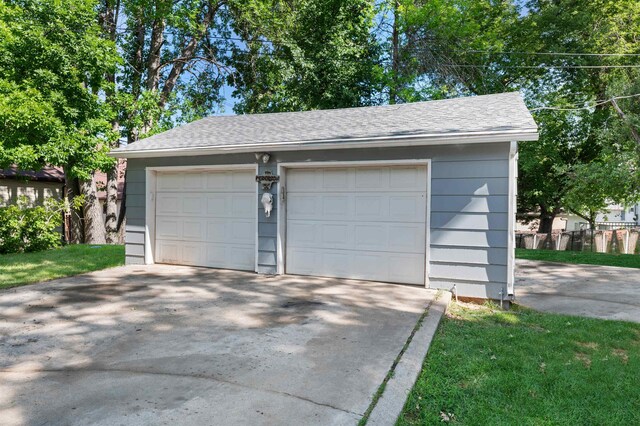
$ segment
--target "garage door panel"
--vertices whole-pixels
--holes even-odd
[[[182,189],[183,184],[182,180],[183,176],[178,174],[172,173],[163,173],[157,175],[156,186],[158,192],[163,191],[178,191]]]
[[[181,258],[180,253],[180,249],[179,244],[171,241],[157,241],[157,257],[166,263],[171,263],[176,264],[180,263]]]
[[[320,224],[316,225],[320,230],[322,243],[324,246],[337,247],[348,247],[351,240],[352,239],[351,234],[352,231],[350,226],[346,224],[332,223],[327,224]]]
[[[252,218],[256,216],[254,211],[256,203],[255,200],[255,194],[249,194],[245,195],[233,195],[231,205],[231,216],[239,218]]]
[[[178,173],[158,173],[156,207],[156,262],[167,263],[249,270],[254,270],[257,215],[254,174],[249,171],[218,171],[214,172]]]
[[[420,284],[424,284],[425,274],[427,173],[425,166],[386,166],[382,167],[365,167],[294,169],[287,172],[286,272],[290,273]]]
[[[205,225],[204,220],[195,219],[185,219],[182,224],[183,231],[181,237],[182,239],[189,240],[202,240],[204,232]]]
[[[156,201],[156,210],[162,212],[162,214],[178,214],[181,210],[180,199],[177,195],[171,194],[162,193],[158,193]]]
[[[347,192],[356,190],[360,192],[383,191],[426,191],[426,166],[387,166],[385,167],[366,167],[302,169],[293,169],[288,171],[287,184],[289,192],[317,191],[326,192]]]
[[[296,248],[309,248],[330,249],[334,248],[370,251],[410,253],[424,253],[426,241],[425,230],[425,225],[418,223],[399,224],[383,222],[356,222],[346,223],[298,220],[287,221],[287,247]]]
[[[424,222],[426,215],[426,192],[408,193],[404,195],[399,195],[391,192],[374,194],[370,193],[362,194],[357,192],[339,193],[339,195],[327,194],[302,194],[288,192],[287,197],[287,218],[294,220],[301,219],[351,221],[359,220],[376,221],[399,221]]]
[[[162,239],[166,238],[173,239],[180,238],[182,234],[182,222],[174,217],[157,217],[156,222],[156,239]]]
[[[197,216],[201,216],[204,210],[204,203],[205,201],[201,195],[194,195],[191,194],[182,196],[182,208],[181,215]]]
[[[355,188],[360,189],[376,189],[378,190],[384,187],[383,183],[388,177],[388,169],[374,168],[362,168],[360,169],[355,169]]]
[[[231,188],[233,192],[244,192],[255,193],[255,185],[256,185],[253,173],[250,174],[249,179],[247,179],[247,171],[235,171],[231,173]]]
[[[345,195],[336,195],[334,196],[329,195],[321,197],[322,209],[322,216],[328,219],[334,217],[343,218],[351,214],[350,204],[351,198]]]
[[[423,182],[426,182],[426,167],[400,167],[392,170],[392,171],[389,175],[389,189],[394,189],[407,191],[420,190],[424,188]]]
[[[425,279],[424,270],[424,257],[419,254],[410,254],[399,256],[390,256],[386,253],[371,252],[366,254],[355,254],[348,250],[297,249],[290,253],[287,259],[288,272],[303,275],[312,275],[332,277],[407,283],[412,284],[423,284]]]
[[[322,169],[322,182],[321,189],[336,189],[349,187],[349,169],[344,168],[335,168],[331,169]]]
[[[186,191],[201,191],[205,186],[205,181],[206,177],[204,173],[187,173],[183,175],[183,185],[182,189]]]

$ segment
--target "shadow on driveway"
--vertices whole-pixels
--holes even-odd
[[[353,424],[358,422],[419,317],[436,293],[420,287],[311,277],[283,276],[270,278],[242,272],[164,265],[121,267],[0,292],[0,424]]]

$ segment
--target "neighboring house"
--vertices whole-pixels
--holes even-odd
[[[616,204],[612,204],[607,207],[606,211],[598,213],[596,217],[596,223],[597,227],[612,228],[622,228],[640,226],[640,204],[629,206],[625,206]],[[564,214],[560,217],[566,222],[566,226],[565,230],[570,231],[585,229],[589,228],[588,222],[585,219],[573,214]]]
[[[209,117],[111,151],[113,156],[127,158],[127,211],[126,264],[167,263],[253,271],[263,274],[296,274],[393,282],[456,290],[460,296],[498,299],[513,294],[515,203],[517,168],[517,142],[538,140],[537,126],[518,92],[502,94],[399,105],[301,112]]]
[[[598,213],[596,217],[596,224],[597,228],[606,229],[616,229],[623,228],[640,227],[640,204],[629,206],[612,204],[607,207],[605,212]],[[552,231],[576,231],[589,229],[589,223],[583,218],[574,214],[564,212],[557,215],[552,225]],[[537,231],[539,222],[538,218],[528,223],[519,220],[516,225],[516,231],[520,232]]]
[[[19,197],[24,196],[28,200],[29,206],[38,205],[43,203],[45,199],[50,198],[61,199],[63,195],[63,191],[65,180],[64,173],[61,168],[51,167],[46,167],[38,171],[26,171],[18,170],[16,167],[0,170],[0,206],[5,206],[15,203]]]

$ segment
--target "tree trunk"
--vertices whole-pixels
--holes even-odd
[[[398,0],[394,0],[393,11],[392,45],[392,66],[391,85],[389,89],[389,104],[396,104],[398,100],[399,80],[398,76],[399,70],[399,45],[398,16]]]
[[[208,4],[208,9],[199,26],[199,30],[185,46],[182,50],[179,57],[175,60],[162,88],[159,103],[160,109],[164,107],[177,83],[178,79],[184,70],[188,61],[192,59],[196,51],[198,44],[206,34],[210,26],[214,20],[216,14],[221,5],[220,3]]]
[[[153,22],[151,35],[149,52],[147,64],[147,77],[146,86],[147,90],[154,92],[158,90],[160,78],[161,54],[161,50],[164,40],[165,20],[159,16]]]
[[[615,98],[611,98],[611,102],[615,110],[618,115],[628,126],[630,130],[632,137],[636,143],[637,150],[640,150],[640,134],[631,121],[628,119],[626,115],[619,106]]]
[[[107,174],[106,199],[106,213],[105,222],[106,242],[110,244],[114,244],[118,243],[118,208],[117,204],[118,196],[118,183],[120,171],[120,160],[118,160]]]
[[[67,242],[71,244],[79,244],[84,242],[84,233],[82,216],[83,214],[81,210],[71,209],[68,213],[68,223],[67,221],[68,228],[67,232],[69,237]],[[71,178],[66,172],[69,167],[65,167],[66,194],[67,201],[71,204],[74,197],[75,197],[81,194],[79,183],[76,178]]]
[[[553,223],[557,213],[555,209],[550,211],[545,207],[541,205],[540,210],[540,223],[537,232],[547,234],[551,233],[553,229]]]
[[[92,244],[106,244],[105,226],[102,209],[97,194],[97,190],[95,178],[93,174],[89,180],[81,180],[80,185],[81,191],[85,198],[83,209],[84,227],[85,243]]]

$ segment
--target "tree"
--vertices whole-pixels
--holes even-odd
[[[292,1],[270,0],[257,0],[248,3],[234,3],[231,12],[234,18],[231,24],[232,31],[241,40],[232,47],[231,64],[236,72],[229,75],[228,83],[235,88],[233,95],[240,100],[233,109],[239,113],[310,110],[360,106],[375,103],[375,94],[379,87],[381,68],[377,63],[378,55],[377,45],[371,32],[374,14],[373,2],[366,0],[302,0]]]
[[[404,101],[492,93],[520,89],[540,126],[540,141],[521,145],[518,203],[520,213],[541,212],[540,232],[549,232],[554,218],[563,208],[582,211],[587,204],[593,208],[604,203],[596,194],[610,194],[607,202],[630,199],[634,190],[631,185],[609,185],[617,177],[637,175],[637,154],[626,141],[640,141],[635,98],[623,98],[624,108],[614,99],[617,95],[632,94],[633,68],[605,68],[635,64],[632,57],[617,54],[639,53],[640,3],[633,0],[610,1],[606,0],[532,0],[525,2],[513,0],[437,0],[426,2],[400,1],[400,65],[389,68],[388,72],[401,74],[388,80],[403,85],[392,90]],[[590,182],[594,196],[588,204],[576,195]],[[603,170],[609,170],[610,182],[602,183]],[[613,53],[609,56],[597,55],[602,52]],[[623,193],[611,187],[624,188]]]
[[[106,83],[104,76],[115,69],[117,62],[115,45],[102,37],[100,29],[96,23],[95,4],[92,0],[70,0],[64,3],[51,0],[0,1],[0,167],[15,164],[20,168],[37,169],[47,164],[63,166],[68,179],[67,186],[76,194],[81,193],[86,197],[83,212],[86,236],[90,242],[104,242],[104,235],[92,233],[94,221],[100,223],[102,214],[97,203],[95,183],[92,177],[95,170],[108,168],[113,161],[106,156],[110,143],[115,137],[106,118],[108,109],[102,99]]]

